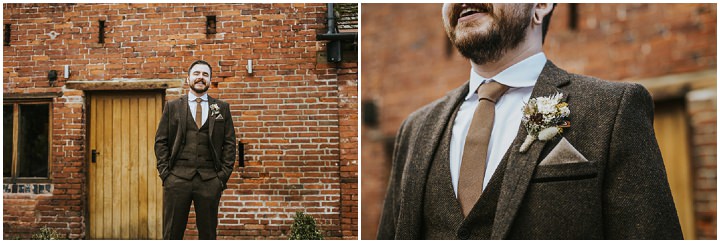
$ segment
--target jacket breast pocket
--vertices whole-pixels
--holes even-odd
[[[215,120],[214,126],[213,129],[212,139],[213,145],[222,148],[223,141],[225,137],[225,120]]]
[[[591,161],[587,162],[570,163],[549,165],[538,165],[535,170],[535,172],[531,180],[532,183],[539,183],[561,181],[583,180],[597,177],[598,172],[595,163]]]
[[[225,125],[226,120],[225,122],[224,118],[223,120],[215,120],[214,127],[213,126],[214,130],[213,132],[216,133],[220,132],[219,136],[220,134],[221,136],[224,131]]]
[[[579,162],[571,163],[537,166],[519,208],[511,228],[511,238],[524,239],[544,239],[548,238],[559,239],[592,239],[602,235],[603,229],[602,212],[602,190],[598,166],[598,162]]]

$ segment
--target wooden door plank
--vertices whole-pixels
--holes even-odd
[[[139,99],[139,105],[140,111],[138,115],[138,133],[139,139],[138,143],[139,149],[138,153],[139,159],[139,175],[138,179],[139,189],[139,226],[138,224],[139,232],[138,238],[149,239],[148,218],[148,157],[150,157],[147,140],[148,133],[147,132],[147,126],[148,122],[147,118],[148,100],[147,96]]]
[[[130,212],[129,219],[130,226],[129,239],[138,239],[138,227],[139,223],[138,221],[139,203],[138,199],[139,194],[138,179],[139,176],[138,171],[138,128],[138,120],[139,110],[138,103],[139,97],[136,96],[131,98],[130,103],[129,126],[130,129],[129,134],[129,163],[129,177],[130,182],[129,189],[130,196],[129,201]]]
[[[97,177],[97,170],[96,163],[92,163],[91,153],[90,156],[86,156],[89,169],[89,206],[89,215],[91,215],[88,221],[89,235],[91,239],[95,238],[97,234],[96,219],[97,213],[96,208],[97,198],[96,200],[97,191],[96,183]],[[97,128],[98,124],[97,113],[97,99],[95,96],[91,96],[90,103],[90,109],[89,113],[90,118],[89,147],[90,152],[97,147]]]
[[[120,239],[129,239],[129,228],[130,223],[129,219],[130,213],[130,192],[129,188],[130,184],[129,171],[129,153],[130,113],[130,100],[129,96],[123,96],[120,98],[121,104],[121,125],[115,128],[121,130],[121,160],[119,161],[121,166],[120,175],[120,193],[121,191],[120,200],[120,217],[121,221],[120,234]]]
[[[158,207],[157,198],[163,195],[157,189],[156,181],[157,173],[155,167],[156,163],[151,163],[156,161],[153,156],[148,156],[148,206],[149,204],[148,211],[149,213],[148,218],[149,230],[151,239],[158,239],[158,235],[160,235],[161,228],[157,227],[159,219],[157,216],[157,212],[163,209]],[[148,147],[154,147],[154,139],[151,139],[154,130],[153,127],[156,126],[155,119],[154,108],[156,104],[155,98],[154,97],[148,100],[148,113],[147,111],[148,122],[145,127],[148,132],[147,140],[148,142]]]
[[[685,115],[684,103],[669,104],[671,103],[663,103],[658,105],[659,109],[656,109],[654,124],[657,141],[663,157],[667,173],[668,180],[675,204],[684,238],[691,240],[696,238],[695,231],[695,224],[692,189],[692,177],[690,167],[690,150],[687,142],[689,137],[688,124]]]
[[[101,155],[101,164],[99,165],[103,171],[103,181],[101,187],[103,191],[103,223],[102,227],[103,231],[99,238],[103,239],[111,238],[113,229],[112,220],[112,208],[113,204],[112,197],[113,190],[112,185],[112,167],[113,149],[112,145],[113,137],[113,109],[112,100],[105,96],[103,109],[104,115],[104,128],[103,130],[104,134],[103,138],[104,150]]]
[[[112,168],[113,174],[112,186],[115,197],[113,200],[115,204],[112,209],[113,213],[113,228],[112,235],[113,239],[119,239],[121,236],[121,210],[118,204],[121,204],[121,190],[123,186],[121,178],[122,168],[122,133],[121,129],[117,129],[122,125],[121,109],[122,103],[120,99],[116,97],[113,97],[113,125],[114,123],[113,134],[114,139],[113,148]]]
[[[156,169],[152,171],[156,182],[156,190],[159,196],[156,200],[157,200],[158,209],[156,212],[157,218],[159,219],[156,223],[156,228],[159,229],[156,239],[162,239],[162,233],[163,205],[163,194],[162,182]],[[154,123],[149,127],[153,130],[151,134],[155,134],[157,130],[158,125],[161,119],[163,104],[163,96],[159,93],[155,95],[155,106],[153,106],[155,109],[154,115],[155,119]],[[150,139],[154,141],[154,136]]]

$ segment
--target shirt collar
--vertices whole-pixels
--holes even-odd
[[[502,71],[492,78],[485,78],[476,73],[474,69],[471,69],[469,89],[472,91],[466,95],[465,100],[469,99],[473,95],[480,85],[491,79],[508,86],[512,88],[531,87],[535,85],[540,74],[546,63],[547,59],[543,52],[540,52],[521,61],[513,65]]]
[[[199,98],[192,93],[193,92],[188,92],[188,100],[191,101],[195,101],[196,98]],[[207,93],[206,93],[199,97],[204,101],[207,101],[208,100],[208,96]]]

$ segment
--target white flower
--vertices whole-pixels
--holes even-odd
[[[546,124],[551,122],[551,121],[556,117],[551,114],[545,114],[547,115],[543,115],[543,123],[545,123]]]
[[[555,100],[548,97],[538,97],[537,100],[537,109],[540,113],[545,114],[549,114],[554,112],[556,108],[557,103]]]
[[[567,117],[570,113],[569,107],[565,106],[559,109],[560,111],[560,115],[563,117]]]

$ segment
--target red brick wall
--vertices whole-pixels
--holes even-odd
[[[716,34],[717,4],[578,4],[578,30],[569,30],[567,4],[559,4],[553,16],[553,21],[545,45],[545,49],[549,57],[559,66],[574,72],[602,78],[608,80],[626,80],[705,70],[716,67],[717,59]]]
[[[379,125],[375,128],[362,124],[363,167],[362,193],[363,203],[362,239],[374,239],[388,175],[379,171],[389,167],[390,148],[384,145],[394,137],[402,121],[412,112],[438,98],[444,96],[446,92],[464,83],[469,78],[470,64],[455,49],[447,44],[447,38],[442,25],[440,4],[362,4],[362,93],[361,102],[371,102],[377,105]],[[554,14],[544,48],[549,59],[559,66],[569,71],[611,80],[628,80],[715,69],[717,64],[716,29],[716,4],[578,4],[578,27],[575,31],[569,28],[569,4],[558,4]],[[703,211],[702,215],[715,215],[714,206],[712,211]],[[698,232],[698,237],[714,238],[715,234],[704,236]],[[714,167],[714,154],[704,159],[711,159]],[[714,182],[716,177],[706,177]]]
[[[687,97],[689,118],[692,135],[692,167],[694,172],[695,204],[695,215],[696,233],[699,239],[708,239],[713,240],[717,238],[717,169],[717,92],[714,88],[690,92]]]
[[[220,239],[286,239],[295,211],[304,211],[316,218],[327,239],[357,239],[357,60],[349,59],[340,64],[327,63],[323,57],[326,41],[317,41],[315,35],[325,32],[326,4],[4,4],[4,24],[11,24],[11,45],[3,47],[4,94],[62,92],[61,96],[54,99],[52,185],[51,193],[35,195],[4,193],[4,236],[28,238],[26,232],[47,225],[74,239],[86,237],[85,149],[84,91],[64,89],[65,81],[108,80],[119,78],[156,79],[180,79],[186,77],[186,69],[193,60],[202,59],[213,64],[213,85],[209,94],[230,103],[238,139],[245,144],[245,168],[235,169],[221,201],[218,232]],[[204,33],[207,15],[217,15],[217,33],[208,36]],[[105,20],[105,44],[98,44],[98,20]],[[60,78],[53,87],[47,80],[47,70],[59,70]],[[168,90],[166,99],[175,98],[185,90]],[[62,78],[63,65],[70,65],[71,75],[69,79]],[[253,60],[253,73],[249,74],[244,67],[249,59]],[[197,238],[193,224],[186,235]],[[58,34],[54,39],[48,34],[52,31]],[[20,212],[12,207],[24,207]]]
[[[359,222],[358,219],[359,214],[358,207],[359,198],[358,189],[358,83],[357,72],[358,74],[357,62],[346,64],[342,66],[343,70],[339,73],[337,78],[339,83],[339,121],[340,143],[340,169],[341,191],[341,227],[343,239],[357,239]]]

